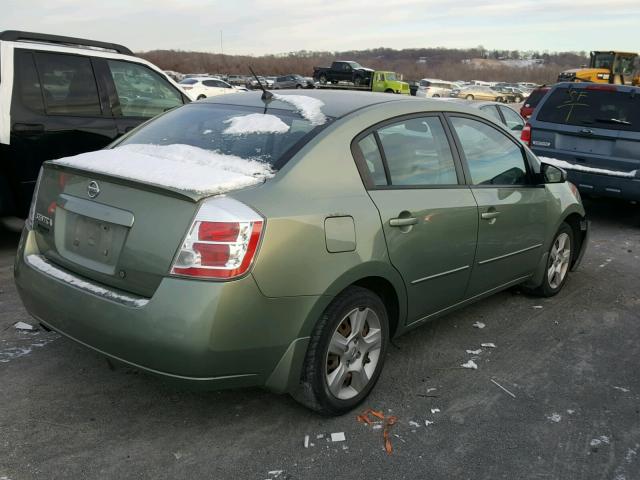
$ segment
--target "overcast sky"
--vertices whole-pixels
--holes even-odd
[[[303,50],[326,50],[330,51],[373,48],[466,47],[482,46],[492,49],[548,50],[552,51],[608,49],[639,51],[638,33],[640,26],[640,0],[512,0],[506,1],[458,0],[454,1],[414,0],[189,0],[2,0],[0,30],[16,29],[90,38],[124,44],[135,51],[158,49],[176,49],[221,52],[220,31],[224,53],[257,55]]]

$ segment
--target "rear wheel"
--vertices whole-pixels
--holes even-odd
[[[341,415],[351,410],[363,401],[371,391],[379,377],[384,361],[389,333],[387,311],[381,299],[371,291],[360,287],[352,286],[336,297],[326,310],[315,328],[310,340],[303,367],[302,380],[302,390],[297,396],[297,400],[312,409],[326,415]]]
[[[200,100],[206,98],[206,96],[202,94],[198,96],[197,99],[198,100]]]
[[[441,96],[439,94],[435,94],[434,93],[433,98],[438,98]]]
[[[319,78],[320,83],[322,84],[326,84],[327,82],[327,77],[325,75],[321,75]]]
[[[567,280],[574,253],[574,236],[573,229],[567,224],[563,222],[555,236],[549,252],[547,264],[543,281],[539,286],[532,289],[527,289],[528,292],[539,296],[550,297],[556,295],[563,287]]]
[[[465,98],[468,100],[473,100],[474,98],[474,96],[470,94],[468,96],[467,94]]]
[[[501,103],[505,103],[502,97],[497,97],[495,101]]]
[[[356,86],[360,86],[362,83],[362,78],[360,77],[355,77],[354,82],[354,83]]]

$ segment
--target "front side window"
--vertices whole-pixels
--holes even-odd
[[[53,53],[39,53],[35,53],[35,59],[40,78],[45,103],[46,113],[52,115],[89,116],[101,116],[102,112],[99,100],[97,85],[90,59],[86,57]]]
[[[520,147],[506,135],[484,123],[473,119],[458,117],[451,117],[451,123],[457,135],[469,168],[473,185],[522,185],[527,183],[527,173],[524,156]]]
[[[439,117],[420,117],[406,120],[381,128],[378,132],[389,170],[392,185],[406,186],[452,185],[458,183],[454,162],[449,143]]]
[[[489,116],[495,121],[498,123],[502,124],[502,120],[497,109],[495,105],[488,105],[480,108],[480,110]]]
[[[170,85],[167,81],[145,66],[129,62],[112,60],[108,60],[108,65],[112,75],[120,102],[123,117],[135,117],[150,118],[170,109],[183,104],[182,98],[179,92]]]

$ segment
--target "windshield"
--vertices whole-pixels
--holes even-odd
[[[640,96],[627,92],[613,90],[593,89],[580,89],[556,88],[541,107],[537,119],[544,122],[556,123],[613,130],[640,131]]]
[[[612,69],[614,60],[614,55],[607,53],[599,53],[594,55],[593,60],[593,68]]]
[[[392,72],[385,72],[385,76],[387,81],[394,81],[398,80],[396,73]]]
[[[124,138],[117,146],[132,144],[170,145],[175,144],[189,145],[224,154],[237,156],[246,159],[258,160],[269,164],[274,169],[278,169],[300,148],[323,128],[312,125],[309,121],[292,111],[276,109],[268,109],[265,115],[263,109],[218,104],[194,103],[171,111],[158,117]]]

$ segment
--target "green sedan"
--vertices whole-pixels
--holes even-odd
[[[15,282],[27,310],[43,325],[114,360],[172,379],[213,388],[261,386],[275,392],[288,393],[308,407],[327,415],[344,414],[364,400],[378,380],[391,339],[440,316],[515,285],[542,296],[555,296],[578,265],[587,245],[588,225],[578,191],[557,167],[540,163],[528,148],[477,110],[454,103],[359,92],[315,91],[304,94],[243,93],[192,103],[166,113],[127,134],[107,149],[44,163],[15,261]]]

